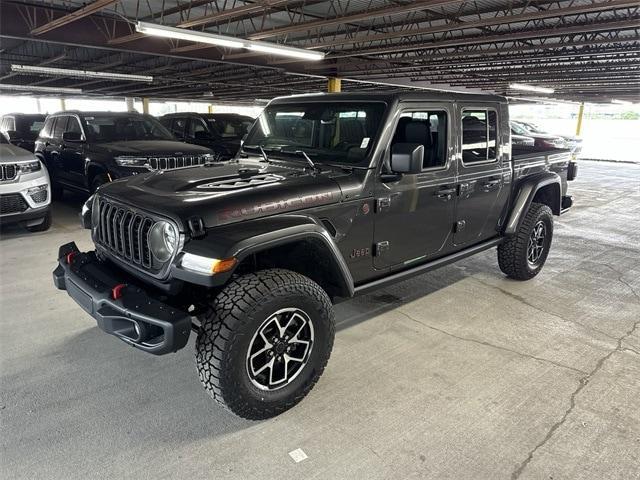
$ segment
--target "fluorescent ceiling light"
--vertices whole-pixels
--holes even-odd
[[[80,70],[66,69],[40,66],[14,65],[10,66],[12,71],[18,73],[30,73],[81,78],[100,78],[114,80],[136,81],[143,82],[152,82],[154,77],[150,76],[126,74],[107,72]]]
[[[136,25],[136,31],[144,34],[208,44],[231,48],[243,48],[264,53],[310,60],[322,60],[325,55],[323,52],[313,51],[301,48],[289,47],[271,43],[248,40],[227,36],[190,30],[144,22],[138,22]]]
[[[232,48],[240,48],[244,47],[244,43],[231,37],[170,27],[144,22],[138,22],[136,25],[136,31],[147,35],[178,39],[227,47]]]
[[[12,90],[25,91],[44,92],[53,93],[67,93],[71,94],[82,93],[82,90],[77,88],[50,87],[38,86],[20,85],[8,84],[0,84],[0,89]]]
[[[517,83],[513,83],[508,86],[512,89],[517,90],[530,91],[542,93],[546,93],[550,94],[554,93],[554,89],[523,84]]]
[[[632,102],[628,101],[613,99],[612,98],[611,103],[615,104],[624,105],[632,105]]]

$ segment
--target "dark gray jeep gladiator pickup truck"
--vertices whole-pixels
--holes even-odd
[[[54,285],[68,293],[106,332],[141,350],[155,354],[174,352],[186,345],[192,330],[196,333],[195,356],[201,383],[213,398],[239,416],[252,419],[270,418],[294,406],[310,391],[324,370],[334,341],[333,304],[497,246],[499,268],[512,279],[527,280],[539,273],[547,258],[553,234],[553,215],[560,215],[572,206],[566,183],[577,175],[569,151],[514,147],[511,143],[507,100],[497,96],[425,93],[351,93],[286,97],[273,100],[251,128],[235,160],[134,176],[104,184],[85,204],[81,217],[95,244],[95,251],[81,253],[73,242],[60,247]]]

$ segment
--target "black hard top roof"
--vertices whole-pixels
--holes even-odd
[[[334,93],[323,93],[295,95],[275,98],[271,103],[279,104],[286,103],[294,103],[326,101],[379,101],[388,103],[408,101],[434,101],[451,102],[455,101],[478,102],[493,102],[506,103],[507,101],[505,97],[489,94],[479,94],[455,92],[430,91],[426,90],[410,92],[389,90],[388,92],[356,92]]]

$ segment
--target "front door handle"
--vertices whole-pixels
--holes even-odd
[[[486,189],[490,189],[500,184],[501,183],[501,179],[495,179],[484,182],[483,182],[482,186]]]
[[[456,193],[456,188],[442,188],[438,190],[437,190],[435,194],[438,198],[446,199],[447,200],[451,199],[452,195]]]

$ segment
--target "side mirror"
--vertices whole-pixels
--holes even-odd
[[[63,141],[70,142],[81,142],[82,140],[82,136],[80,132],[74,132],[70,131],[68,132],[64,132],[62,137]]]
[[[397,143],[392,146],[391,155],[391,169],[394,173],[413,174],[417,174],[422,172],[424,156],[424,147],[422,144],[414,143]]]

